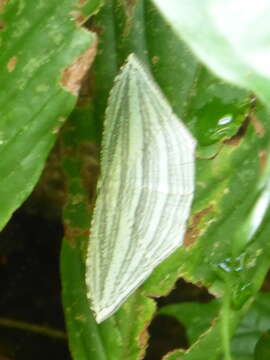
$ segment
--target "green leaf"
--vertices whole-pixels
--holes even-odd
[[[270,293],[258,293],[255,298],[254,301],[246,314],[241,321],[233,338],[231,345],[232,353],[236,359],[243,360],[254,360],[261,359],[259,360],[269,359],[269,336],[267,333],[270,328]]]
[[[98,8],[100,1],[95,0],[82,4],[74,0],[65,0],[60,3],[41,1],[18,1],[12,0],[7,2],[1,2],[1,19],[0,42],[1,51],[0,68],[0,81],[3,90],[0,95],[1,110],[0,115],[0,197],[1,201],[0,230],[4,226],[13,212],[27,197],[36,183],[44,165],[47,156],[55,141],[58,131],[75,104],[77,88],[84,73],[93,58],[95,50],[95,36],[79,26]]]
[[[187,334],[191,347],[184,355],[182,359],[196,359],[194,350],[201,349],[203,341],[209,342],[209,348],[203,353],[201,353],[201,359],[207,359],[211,360],[216,358],[216,353],[215,346],[219,346],[221,341],[219,332],[215,332],[215,336],[213,337],[214,330],[218,322],[220,302],[213,300],[206,304],[194,302],[168,305],[160,309],[159,314],[164,314],[173,316],[186,327]],[[269,338],[268,331],[270,327],[270,293],[258,293],[252,305],[247,310],[237,327],[235,334],[231,340],[231,350],[233,358],[239,360],[246,360],[259,359],[269,359]]]
[[[217,318],[220,308],[220,301],[215,300],[208,303],[203,303],[191,302],[175,304],[167,305],[163,307],[159,310],[158,314],[163,315],[167,315],[175,317],[180,323],[184,325],[186,329],[186,333],[190,344],[194,343],[202,333],[204,333],[211,326],[213,321],[216,316]]]
[[[256,346],[255,351],[255,360],[268,360],[270,356],[270,331],[268,330],[267,332],[262,335]]]
[[[269,40],[270,30],[268,25],[267,16],[270,10],[270,5],[267,0],[263,0],[243,2],[242,0],[230,0],[225,2],[222,0],[207,0],[203,1],[193,0],[184,0],[180,2],[176,0],[170,0],[166,2],[159,0],[152,0],[158,7],[181,38],[185,40],[197,56],[218,75],[234,84],[248,88],[259,94],[265,103],[269,103],[270,72],[268,64],[270,60],[269,45],[268,38]]]
[[[93,69],[95,84],[92,100],[93,107],[92,115],[95,126],[98,132],[97,139],[101,139],[101,128],[109,91],[112,87],[114,77],[129,53],[134,52],[148,66],[174,110],[193,132],[199,143],[196,168],[196,189],[195,198],[186,236],[185,246],[177,251],[156,269],[148,279],[107,323],[116,321],[121,327],[114,326],[106,332],[106,338],[114,337],[116,327],[121,332],[122,343],[115,341],[115,348],[122,346],[124,350],[118,353],[118,359],[141,359],[146,339],[145,330],[154,313],[153,301],[147,297],[164,295],[171,290],[177,278],[183,277],[188,281],[206,286],[210,292],[219,297],[226,293],[230,301],[230,329],[234,328],[246,309],[245,304],[258,291],[269,268],[270,252],[268,237],[270,229],[270,213],[266,214],[251,241],[246,241],[247,236],[239,236],[240,225],[246,222],[253,210],[261,190],[259,186],[267,176],[266,163],[269,133],[269,112],[245,90],[239,89],[222,81],[214,76],[195,59],[185,45],[162,18],[150,1],[139,0],[135,2],[109,1],[94,19],[93,27],[99,31],[99,51]],[[203,349],[208,349],[210,345],[217,349],[216,354],[220,354],[222,350],[221,326],[219,322],[212,330],[210,334],[193,353],[199,359]],[[66,312],[66,316],[70,316],[70,338],[76,335],[75,316],[76,312],[87,313],[87,308],[79,304],[74,314]],[[90,339],[88,346],[95,347],[95,340],[91,340],[89,329],[86,327],[82,329],[81,338]],[[84,293],[84,275],[82,270],[76,281]],[[65,273],[61,273],[64,281],[68,282],[71,270],[67,263]],[[84,256],[71,266],[84,269]],[[86,348],[79,341],[74,347],[74,352]],[[183,353],[180,349],[172,359],[178,359]],[[143,334],[144,342],[140,345],[139,340]],[[67,304],[73,301],[71,294]],[[64,249],[61,257],[65,259]]]

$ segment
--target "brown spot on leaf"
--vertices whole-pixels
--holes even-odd
[[[132,25],[133,16],[134,8],[137,2],[137,0],[126,0],[122,2],[124,7],[124,9],[126,16],[126,22],[124,27],[123,36],[126,37],[127,37],[131,29]]]
[[[185,235],[184,240],[184,246],[187,247],[193,244],[197,239],[200,234],[201,231],[198,226],[202,220],[207,214],[213,210],[213,206],[209,206],[209,207],[202,210],[196,213],[192,216],[192,222],[190,226],[188,228]]]
[[[15,69],[17,62],[17,58],[18,57],[14,56],[10,58],[7,64],[7,69],[10,73],[11,72]]]
[[[5,26],[4,22],[0,20],[0,30],[2,30],[6,27]]]
[[[260,172],[263,173],[266,165],[267,159],[267,151],[266,149],[262,149],[261,151],[260,149],[259,156]]]
[[[2,13],[3,12],[6,5],[8,1],[9,0],[0,0],[0,13]]]
[[[265,129],[263,125],[259,119],[254,115],[250,115],[249,120],[250,118],[250,123],[251,123],[254,129],[256,134],[260,137],[263,137],[265,134]]]
[[[89,229],[84,229],[77,227],[75,227],[71,225],[66,222],[64,225],[64,231],[66,240],[73,246],[77,243],[76,239],[81,236],[85,236],[85,237],[89,238],[90,233]]]
[[[61,85],[70,92],[75,95],[78,95],[82,82],[84,77],[91,65],[96,55],[97,41],[95,40],[91,47],[88,49],[74,61],[72,65],[64,69],[61,80]]]
[[[154,65],[159,62],[160,58],[157,56],[153,56],[151,60]]]
[[[139,345],[141,349],[145,349],[148,343],[149,335],[148,330],[147,330],[150,323],[151,322],[147,323],[146,323],[143,330],[142,331],[139,336]]]
[[[72,10],[70,13],[70,14],[75,21],[78,26],[81,26],[85,21],[86,23],[87,17],[82,13],[80,12],[82,11],[76,10]]]
[[[137,0],[126,0],[124,3],[127,16],[131,17],[133,12],[133,10],[136,4]]]
[[[88,1],[89,0],[77,0],[79,1],[75,4],[79,7],[81,7],[85,5]]]

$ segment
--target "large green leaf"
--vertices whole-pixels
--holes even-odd
[[[161,0],[152,0],[158,7],[181,38],[187,42],[197,56],[218,75],[234,84],[242,86],[252,90],[263,98],[267,104],[269,102],[270,76],[269,64],[270,58],[270,51],[269,40],[270,30],[267,19],[270,8],[269,0],[248,1],[238,0],[207,0],[203,1],[197,0],[169,0],[165,2]]]
[[[0,95],[0,200],[1,204],[0,215],[0,230],[4,226],[13,212],[27,197],[38,179],[49,151],[54,143],[59,129],[74,106],[80,80],[93,58],[95,51],[95,36],[79,26],[98,8],[100,0],[83,1],[65,0],[59,3],[48,1],[22,1],[12,0],[7,2],[1,0],[0,41],[1,54],[0,61],[0,80],[2,89]]]
[[[95,349],[97,335],[109,359],[141,359],[146,339],[145,330],[154,312],[153,302],[147,296],[164,295],[171,290],[177,278],[181,276],[189,281],[207,286],[211,292],[219,296],[226,294],[230,302],[230,321],[232,330],[248,307],[242,307],[250,297],[258,291],[269,267],[269,246],[268,238],[270,213],[265,217],[252,242],[242,242],[243,236],[239,236],[240,224],[244,223],[252,211],[258,195],[258,186],[265,173],[265,163],[269,132],[268,111],[246,91],[234,87],[213,76],[208,70],[198,63],[185,45],[162,18],[150,1],[139,0],[135,2],[108,1],[96,17],[93,26],[99,33],[99,51],[93,69],[95,84],[92,100],[92,118],[95,127],[98,131],[97,140],[101,138],[101,127],[108,95],[120,66],[130,52],[135,52],[149,68],[175,111],[186,123],[198,140],[198,148],[196,172],[196,193],[184,247],[177,251],[154,271],[151,276],[120,309],[114,316],[99,326],[93,326],[90,331],[86,322],[84,327],[80,327],[81,339],[88,339],[88,347]],[[85,292],[84,277],[84,255],[76,255],[76,246],[66,242],[63,247],[62,258],[62,278],[67,290],[63,293],[73,353],[84,352],[81,357],[73,355],[75,359],[88,359],[87,347],[80,342],[74,342],[77,333],[76,322],[77,314],[83,314],[91,321],[85,296],[82,301],[71,290],[74,283],[78,284],[80,294]],[[221,348],[220,324],[203,343],[207,349],[210,339]],[[191,347],[188,357],[199,356],[201,351]],[[117,339],[109,348],[105,343],[112,337]],[[115,333],[116,329],[120,334],[121,342]],[[84,225],[85,229],[89,228],[90,221]],[[77,279],[71,277],[71,268]],[[87,241],[87,235],[84,239],[83,249]],[[74,262],[67,258],[75,256]],[[76,307],[71,306],[75,301]]]

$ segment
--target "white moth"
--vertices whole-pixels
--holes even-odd
[[[195,141],[183,124],[173,113],[170,106],[163,96],[150,75],[134,55],[130,55],[121,72],[117,77],[110,96],[105,119],[102,149],[101,174],[98,185],[97,199],[91,227],[90,243],[88,251],[86,281],[91,307],[99,324],[115,312],[131,293],[135,291],[159,264],[181,245],[192,201],[194,188],[194,159]]]

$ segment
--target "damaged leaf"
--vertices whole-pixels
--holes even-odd
[[[0,50],[1,54],[0,65],[0,79],[1,85],[5,90],[0,93],[0,158],[0,197],[1,201],[0,222],[1,230],[12,214],[28,196],[39,177],[48,154],[54,143],[62,122],[57,120],[68,116],[75,104],[78,91],[82,77],[89,67],[94,56],[96,39],[94,35],[82,28],[77,28],[69,13],[76,8],[76,0],[63,0],[60,5],[53,2],[40,2],[39,6],[33,5],[32,1],[26,1],[22,7],[20,1],[11,1],[7,2],[2,0],[0,4],[1,20],[2,27],[0,33]],[[95,1],[95,6],[86,4],[80,8],[86,19],[99,7],[99,1]],[[64,72],[64,86],[59,85]]]

